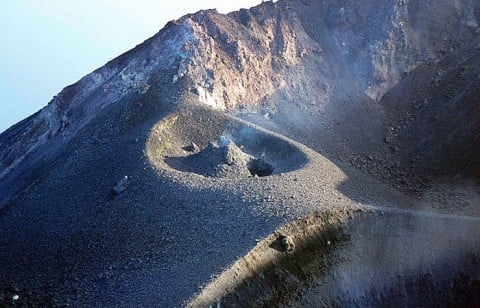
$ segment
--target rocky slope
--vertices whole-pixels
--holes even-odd
[[[0,301],[9,304],[161,305],[185,303],[213,276],[255,247],[255,240],[263,238],[291,220],[317,211],[364,208],[370,206],[394,207],[478,216],[480,162],[479,115],[476,107],[480,96],[480,5],[478,1],[396,0],[352,1],[282,0],[224,15],[210,9],[172,21],[155,36],[63,90],[45,108],[0,134]],[[215,294],[225,294],[234,281],[224,284],[214,283]],[[461,235],[476,256],[479,248],[471,243],[468,228]],[[348,227],[355,243],[367,231]],[[223,140],[230,145],[225,152],[207,144]],[[400,234],[410,235],[407,224],[398,227]],[[268,164],[270,172],[252,172],[253,161],[257,171]],[[288,295],[281,303],[291,304],[296,295]],[[336,303],[351,303],[356,299],[348,296]],[[355,249],[344,251],[344,256],[355,255]],[[410,302],[418,304],[416,290]],[[312,292],[298,299],[311,300]],[[449,237],[441,240],[454,247]],[[212,150],[215,155],[202,155]]]

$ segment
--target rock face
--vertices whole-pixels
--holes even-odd
[[[424,0],[281,0],[223,15],[213,10],[199,12],[168,23],[158,34],[61,91],[46,107],[0,134],[0,304],[12,305],[6,299],[18,294],[17,305],[182,305],[213,275],[253,248],[252,241],[274,232],[279,225],[311,212],[333,207],[362,207],[366,204],[478,215],[480,164],[480,111],[477,107],[480,95],[480,2],[476,0],[452,1]],[[235,124],[235,142],[208,146],[208,142],[214,141]],[[128,174],[128,188],[117,181]],[[112,198],[112,186],[121,191]],[[239,145],[255,150],[245,152]],[[461,191],[461,207],[456,206]]]
[[[313,145],[320,139],[324,153],[333,158],[353,157],[358,154],[388,156],[387,161],[399,161],[402,171],[387,176],[397,185],[406,186],[398,180],[403,172],[415,177],[426,174],[435,177],[460,173],[479,174],[476,151],[467,150],[459,144],[468,143],[477,148],[472,128],[461,128],[454,139],[438,143],[440,136],[447,134],[453,111],[455,97],[461,96],[464,103],[473,106],[478,93],[477,63],[479,55],[478,3],[474,1],[458,3],[439,3],[435,1],[371,1],[367,4],[356,1],[286,1],[277,3],[267,3],[251,10],[242,10],[227,16],[208,11],[181,20],[190,24],[200,42],[182,62],[191,79],[191,86],[201,101],[216,108],[229,110],[259,124],[274,123],[278,131],[295,138],[300,134],[306,144]],[[478,117],[473,115],[467,121],[478,128]],[[383,164],[381,170],[373,171],[382,177],[389,164]],[[409,159],[416,156],[417,163],[412,168]],[[450,92],[431,97],[432,93],[445,92]],[[384,145],[379,139],[389,140]]]
[[[322,130],[328,129],[329,143],[325,154],[332,156],[342,150],[342,157],[379,149],[378,138],[388,138],[389,149],[398,150],[409,157],[429,152],[428,158],[420,157],[421,164],[430,164],[421,173],[441,169],[452,176],[460,169],[478,175],[478,158],[473,150],[465,152],[454,140],[471,144],[470,148],[478,147],[473,128],[458,131],[456,137],[437,145],[435,140],[451,128],[443,123],[448,119],[460,95],[465,105],[474,104],[478,80],[477,75],[479,20],[479,3],[473,0],[459,2],[417,1],[372,1],[365,3],[354,1],[297,1],[266,2],[254,8],[223,15],[213,11],[202,11],[170,23],[156,35],[139,46],[66,88],[38,113],[6,131],[1,138],[0,177],[7,182],[6,173],[15,173],[15,167],[27,157],[35,165],[42,164],[42,154],[57,147],[51,144],[59,143],[60,147],[108,106],[128,97],[165,95],[161,84],[170,84],[169,88],[195,93],[201,102],[214,108],[239,113],[258,123],[269,121],[284,128],[283,133],[300,130],[305,141],[314,145]],[[469,112],[467,121],[461,116],[456,117],[475,126],[478,117]],[[22,184],[9,183],[13,195]],[[454,168],[443,168],[448,161],[455,161]],[[257,119],[252,118],[252,112],[264,116]],[[178,101],[178,94],[165,101]],[[430,97],[441,90],[446,93]],[[439,164],[431,163],[443,156]],[[427,131],[417,138],[419,130]],[[414,85],[416,91],[408,91]]]

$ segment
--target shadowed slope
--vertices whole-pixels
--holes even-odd
[[[360,210],[334,211],[312,214],[307,217],[290,222],[257,244],[255,248],[210,283],[190,303],[191,307],[214,305],[239,306],[273,306],[277,307],[304,306],[364,306],[403,305],[426,306],[436,305],[475,306],[480,305],[480,264],[478,258],[480,245],[475,239],[480,227],[479,220],[466,217],[435,215],[420,212],[392,211],[383,209],[382,211]],[[294,251],[289,252],[275,249],[274,243],[281,236],[289,236],[295,245]],[[451,232],[444,232],[447,227]]]

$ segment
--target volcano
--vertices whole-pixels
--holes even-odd
[[[279,0],[223,15],[213,10],[201,11],[170,22],[153,37],[62,90],[47,106],[0,134],[0,305],[11,306],[315,306],[433,306],[480,306],[480,108],[480,5],[479,1],[397,0],[387,1]]]

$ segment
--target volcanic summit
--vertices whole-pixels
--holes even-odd
[[[247,306],[480,306],[480,108],[480,3],[476,0],[452,1],[424,0],[278,0],[224,15],[213,10],[201,11],[170,22],[153,37],[62,90],[44,108],[0,134],[0,306]]]

